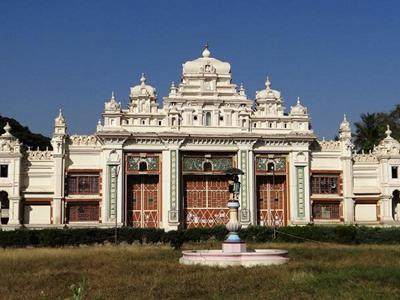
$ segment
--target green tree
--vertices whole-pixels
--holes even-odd
[[[368,113],[360,115],[361,121],[354,123],[355,129],[355,136],[354,143],[358,151],[365,150],[365,151],[372,150],[374,145],[378,144],[380,140],[384,137],[384,131],[385,124],[382,128],[381,120],[385,118],[381,113]]]
[[[45,150],[47,147],[52,150],[50,140],[50,138],[45,136],[41,134],[32,133],[28,127],[22,125],[16,120],[12,118],[2,117],[0,114],[0,135],[4,133],[4,128],[7,122],[11,125],[11,132],[14,136],[18,138],[21,143],[25,145],[34,149],[40,148],[41,150]]]

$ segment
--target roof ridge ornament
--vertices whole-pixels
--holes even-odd
[[[211,54],[209,50],[209,45],[207,41],[204,46],[204,48],[202,54],[203,57],[206,58],[210,57]]]
[[[385,138],[391,138],[392,130],[391,132],[390,127],[388,123],[387,126],[387,131],[386,129],[385,133],[387,137]]]
[[[297,100],[296,104],[298,105],[302,105],[301,104],[300,96],[297,96]]]

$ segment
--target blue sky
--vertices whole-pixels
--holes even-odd
[[[318,136],[334,137],[344,112],[352,122],[357,121],[362,112],[387,111],[399,102],[400,86],[399,80],[400,62],[400,1],[174,1],[9,1],[1,0],[0,5],[0,115],[14,117],[35,131],[50,135],[58,108],[62,106],[69,125],[69,133],[93,133],[105,102],[114,90],[118,99],[127,106],[129,87],[138,83],[141,72],[146,72],[148,83],[157,88],[160,101],[166,95],[171,81],[179,82],[182,63],[200,56],[204,42],[209,41],[212,56],[231,63],[234,83],[243,82],[249,97],[254,99],[255,91],[262,89],[267,75],[271,78],[273,88],[281,90],[288,110],[299,95],[311,114],[313,127]]]

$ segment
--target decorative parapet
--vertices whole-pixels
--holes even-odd
[[[370,152],[368,153],[362,153],[353,155],[353,158],[354,162],[360,162],[374,163],[378,161],[376,156],[375,153]]]
[[[30,149],[26,152],[27,154],[27,159],[30,161],[49,161],[53,160],[53,155],[52,151],[47,150],[43,151],[39,150],[30,150]]]
[[[69,145],[76,146],[99,146],[100,144],[99,140],[98,139],[95,135],[74,135],[70,136],[68,141]]]
[[[321,141],[317,141],[320,147],[321,147],[321,151],[340,151],[341,142],[340,141],[328,140],[323,140]]]

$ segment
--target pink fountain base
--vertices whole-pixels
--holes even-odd
[[[256,249],[252,251],[231,252],[223,251],[226,249],[223,244],[223,250],[198,250],[182,251],[183,256],[179,259],[181,264],[192,265],[201,265],[225,267],[228,266],[241,266],[250,267],[260,265],[277,265],[285,263],[289,260],[288,256],[288,251],[275,249]]]

